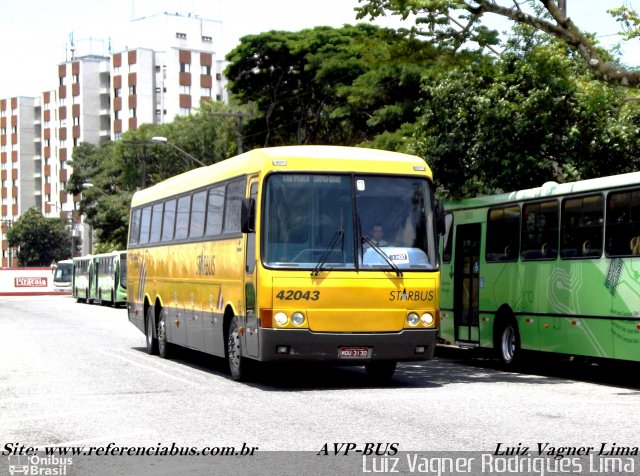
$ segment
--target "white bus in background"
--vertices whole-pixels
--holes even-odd
[[[73,272],[73,263],[71,259],[66,260],[62,260],[57,262],[56,267],[54,271],[53,282],[53,287],[55,292],[71,293],[71,287]]]

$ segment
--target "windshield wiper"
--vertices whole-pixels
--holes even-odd
[[[334,234],[330,243],[314,268],[311,273],[311,276],[318,276],[329,256],[335,247],[340,238],[344,242],[343,238],[344,236],[344,231],[341,227]]]
[[[403,275],[402,271],[399,268],[384,252],[381,248],[365,235],[361,237],[362,242],[366,243],[384,259],[391,267],[396,273],[398,277],[402,277]]]

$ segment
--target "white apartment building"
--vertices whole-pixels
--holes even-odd
[[[129,36],[129,50],[113,54],[111,75],[113,79],[112,98],[113,104],[112,135],[116,140],[126,130],[136,128],[138,124],[171,122],[176,116],[188,114],[204,100],[228,101],[223,75],[224,59],[218,56],[213,46],[222,38],[222,22],[203,19],[198,17],[164,13],[131,21]]]

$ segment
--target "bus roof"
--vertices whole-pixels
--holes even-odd
[[[335,171],[339,172],[384,173],[404,175],[417,174],[431,176],[431,170],[420,157],[394,152],[374,149],[336,146],[312,146],[305,145],[256,149],[209,166],[194,169],[166,180],[136,193],[132,200],[132,207],[186,191],[200,188],[212,183],[247,174],[253,174],[275,170],[302,171]],[[274,161],[284,161],[284,164],[275,164]],[[413,167],[420,167],[419,171]]]
[[[477,197],[455,201],[446,202],[446,210],[452,210],[461,209],[480,208],[521,201],[540,199],[550,197],[558,197],[566,195],[580,194],[621,188],[634,185],[640,184],[640,171],[623,174],[591,179],[561,184],[553,182],[548,182],[539,187],[494,195]]]

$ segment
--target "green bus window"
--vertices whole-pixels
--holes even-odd
[[[139,244],[147,244],[149,240],[150,229],[151,219],[151,206],[146,206],[148,207],[143,208],[142,213],[140,229],[140,235]]]
[[[183,196],[178,199],[177,210],[175,233],[175,239],[178,240],[187,238],[188,234],[190,213],[191,195],[186,195],[188,196]]]
[[[153,205],[152,212],[151,229],[149,243],[156,243],[160,241],[161,235],[162,223],[163,207],[163,203],[158,203]]]
[[[129,242],[130,245],[134,245],[138,243],[140,230],[141,210],[137,209],[132,212],[131,223],[131,228]]]
[[[520,242],[520,207],[514,204],[513,206],[490,209],[488,213],[486,245],[486,253],[485,257],[487,262],[510,261],[517,261]]]
[[[162,231],[162,236],[161,240],[164,242],[173,240],[174,229],[175,227],[176,209],[177,199],[171,199],[166,202],[164,206],[163,222]]]
[[[547,260],[557,258],[558,252],[558,227],[559,221],[558,202],[555,200],[543,202],[530,203],[523,206],[522,218],[521,257],[525,260]]]
[[[241,202],[245,195],[245,179],[233,181],[227,184],[224,218],[223,233],[233,233],[240,232],[241,228],[240,216],[241,206]]]
[[[560,254],[562,259],[600,257],[602,253],[604,210],[604,197],[599,194],[563,200],[561,222],[561,247]]]
[[[225,185],[217,186],[210,189],[209,192],[205,233],[206,236],[215,236],[221,234],[225,193]]]
[[[615,257],[624,256],[640,256],[640,190],[634,190],[632,191],[618,192],[609,194],[607,202],[606,219],[606,252],[607,256]]]
[[[205,190],[200,192],[194,193],[191,208],[191,218],[189,232],[189,238],[198,238],[203,236],[205,225],[205,215],[206,207],[207,191]]]

